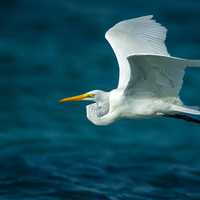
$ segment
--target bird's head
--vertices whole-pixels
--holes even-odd
[[[63,103],[75,101],[91,101],[96,102],[88,105],[87,105],[86,109],[87,113],[87,118],[95,124],[98,125],[104,125],[109,123],[107,122],[102,122],[102,117],[108,114],[110,106],[109,100],[110,92],[100,91],[102,90],[94,90],[83,94],[71,97],[64,98],[60,100],[59,99],[59,103]]]

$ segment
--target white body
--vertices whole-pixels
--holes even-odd
[[[137,94],[127,98],[123,95],[123,91],[119,89],[114,89],[116,90],[111,91],[110,100],[110,102],[112,102],[110,106],[110,112],[114,113],[118,113],[118,117],[125,118],[145,118],[162,115],[162,114],[167,113],[173,113],[175,110],[175,105],[178,106],[182,106],[181,101],[178,100],[174,98],[166,98],[146,97],[145,99],[143,95],[137,95]]]
[[[120,118],[141,118],[152,117],[160,115],[181,113],[200,114],[198,110],[185,106],[179,98],[179,93],[182,86],[185,69],[187,67],[195,67],[200,66],[200,60],[191,60],[178,58],[170,56],[167,50],[165,43],[167,29],[151,18],[154,16],[145,16],[120,22],[107,31],[106,38],[111,45],[116,55],[118,61],[120,73],[118,87],[109,93],[101,92],[96,95],[98,97],[95,104],[87,105],[87,116],[90,121],[97,125],[106,125]]]

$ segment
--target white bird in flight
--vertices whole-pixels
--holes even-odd
[[[147,118],[160,116],[178,118],[188,121],[200,123],[200,120],[194,118],[186,114],[196,115],[200,115],[200,111],[196,108],[187,106],[183,104],[179,97],[179,93],[182,86],[185,68],[188,67],[200,67],[200,60],[192,60],[174,57],[170,56],[167,50],[165,43],[167,29],[152,19],[153,15],[149,15],[119,22],[107,31],[105,35],[106,38],[112,47],[117,58],[119,66],[119,78],[118,87],[108,92],[97,90],[91,91],[78,96],[64,98],[59,101],[61,103],[72,101],[88,100],[95,102],[86,106],[87,118],[96,125],[107,125],[121,118],[131,118],[135,119],[140,118]]]

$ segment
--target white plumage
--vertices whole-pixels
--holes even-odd
[[[145,54],[161,55],[165,56],[169,56],[167,49],[164,42],[166,38],[167,29],[156,22],[152,19],[153,15],[142,17],[126,20],[119,23],[114,26],[106,32],[105,36],[108,41],[112,47],[116,55],[120,69],[120,74],[118,88],[125,88],[129,80],[130,74],[129,64],[127,58],[132,55]]]
[[[117,119],[124,117],[127,118],[140,118],[158,116],[164,116],[180,118],[189,121],[198,122],[189,117],[181,114],[186,113],[200,115],[200,111],[196,109],[185,106],[179,98],[179,93],[182,86],[185,68],[187,67],[200,66],[200,60],[191,60],[173,57],[168,52],[165,43],[167,29],[152,19],[152,15],[140,17],[123,21],[115,25],[107,31],[105,36],[112,47],[117,58],[119,66],[119,80],[117,88],[109,92],[105,92],[97,90],[89,92],[80,97],[84,96],[83,100],[91,100],[96,102],[87,106],[87,116],[90,121],[97,125],[105,125],[111,123]],[[61,100],[62,102],[74,100],[74,97]]]

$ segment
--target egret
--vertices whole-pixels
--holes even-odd
[[[192,60],[174,57],[169,54],[165,44],[167,29],[153,19],[153,15],[140,17],[126,20],[118,23],[111,28],[106,32],[105,37],[110,44],[116,56],[119,66],[119,80],[117,88],[108,92],[99,90],[90,91],[81,95],[61,99],[59,102],[63,103],[71,101],[78,101],[83,100],[92,101],[93,103],[86,106],[87,118],[96,125],[107,125],[121,118],[131,118],[135,119],[140,118],[146,118],[162,116],[165,117],[171,117],[193,122],[200,123],[200,120],[194,118],[189,115],[200,115],[200,111],[195,107],[191,107],[184,105],[179,96],[183,81],[184,73],[186,67],[196,67],[200,66],[200,60]]]

